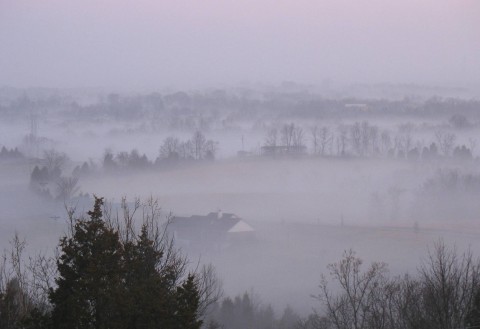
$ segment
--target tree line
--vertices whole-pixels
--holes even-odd
[[[311,156],[330,157],[356,157],[367,158],[384,157],[413,160],[437,160],[443,158],[452,158],[462,160],[471,160],[477,143],[475,139],[470,138],[467,144],[456,145],[457,137],[453,132],[446,129],[440,128],[435,129],[433,136],[433,141],[429,144],[422,140],[414,140],[413,126],[406,124],[401,126],[396,134],[387,129],[383,129],[366,121],[358,122],[351,124],[342,124],[335,127],[314,125],[307,129],[293,123],[283,124],[280,128],[274,127],[267,131],[260,153],[267,156],[290,155],[306,155],[310,145]]]
[[[301,87],[296,91],[279,88],[260,90],[242,88],[222,89],[192,92],[179,91],[161,94],[157,92],[143,95],[98,94],[93,95],[96,99],[85,104],[80,95],[68,95],[57,90],[48,92],[43,95],[35,95],[25,90],[12,92],[11,96],[0,91],[0,116],[10,119],[25,115],[25,113],[37,113],[43,117],[54,114],[67,120],[94,120],[125,121],[150,120],[152,130],[161,129],[169,129],[193,131],[199,129],[207,129],[217,126],[227,128],[237,126],[239,121],[249,120],[302,118],[309,119],[338,118],[352,118],[361,115],[388,117],[408,116],[413,117],[436,117],[440,115],[467,115],[474,118],[478,118],[479,101],[474,99],[448,98],[434,97],[424,100],[406,98],[399,100],[377,99],[367,99],[359,97],[332,97],[328,98]],[[361,104],[361,108],[353,106]]]

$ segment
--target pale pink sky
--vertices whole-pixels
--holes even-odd
[[[130,89],[153,89],[171,85],[179,87],[208,86],[243,81],[276,83],[286,80],[317,84],[325,79],[344,82],[378,82],[444,84],[480,83],[480,0],[206,0],[0,0],[0,85],[70,87],[87,86],[120,87]]]

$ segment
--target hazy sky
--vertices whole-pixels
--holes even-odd
[[[173,86],[177,88],[236,83],[242,81],[276,83],[286,80],[316,84],[326,79],[343,82],[380,82],[442,84],[480,83],[480,0],[222,0],[0,0],[0,85],[68,87],[108,87],[134,89],[151,89]]]

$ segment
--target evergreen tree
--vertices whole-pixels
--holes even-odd
[[[122,257],[123,249],[119,239],[118,233],[108,228],[102,220],[102,211],[103,199],[97,198],[95,202],[94,210],[89,212],[90,220],[80,220],[75,223],[73,237],[64,237],[61,241],[60,246],[62,253],[57,262],[59,276],[56,280],[58,287],[50,293],[50,300],[53,306],[52,319],[53,328],[120,328],[119,321],[121,317],[118,305],[120,299],[119,290],[123,283],[123,276]]]
[[[195,283],[195,278],[193,275],[189,275],[186,281],[182,285],[177,288],[177,303],[176,307],[177,311],[177,321],[175,328],[178,329],[190,328],[191,329],[199,329],[203,323],[198,318],[198,311],[200,300],[199,292]]]
[[[139,235],[127,240],[120,238],[118,231],[112,228],[102,220],[102,211],[103,199],[96,198],[93,211],[87,212],[90,218],[86,220],[79,220],[74,224],[71,237],[64,237],[60,243],[61,254],[57,262],[59,276],[56,280],[57,288],[50,291],[51,314],[44,323],[53,328],[104,329],[113,328],[118,329],[127,328],[198,329],[202,323],[199,317],[200,295],[196,276],[192,274],[182,281],[181,273],[164,259],[163,251],[155,239],[150,238],[150,225],[143,225]]]
[[[126,307],[125,314],[128,314],[126,321],[128,328],[157,328],[162,327],[167,328],[167,324],[173,320],[169,316],[173,311],[168,309],[173,297],[165,278],[161,274],[158,269],[163,253],[155,249],[154,242],[148,236],[147,227],[144,225],[136,243],[132,242],[125,243],[125,266],[127,270],[125,273],[125,297],[126,304],[122,307]]]

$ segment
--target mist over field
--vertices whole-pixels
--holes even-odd
[[[124,196],[131,205],[137,197],[142,203],[151,198],[158,200],[163,216],[179,217],[222,212],[239,216],[254,229],[254,239],[240,240],[187,242],[185,235],[177,240],[178,247],[190,257],[192,267],[198,262],[214,264],[227,297],[250,291],[265,304],[271,304],[279,314],[287,304],[304,316],[320,303],[309,296],[317,292],[321,274],[350,247],[365,261],[385,261],[393,274],[414,273],[432,245],[440,238],[462,250],[478,251],[480,175],[478,168],[478,101],[471,99],[431,97],[398,100],[350,98],[328,99],[291,83],[265,91],[240,89],[141,95],[101,94],[96,97],[47,91],[6,89],[2,90],[2,171],[2,247],[6,248],[15,231],[26,238],[31,251],[51,252],[66,229],[68,207],[74,206],[80,215],[91,208],[94,195],[105,197],[116,210]],[[72,187],[60,185],[73,179]]]
[[[187,261],[178,282],[204,270],[223,294],[211,299],[194,317],[203,328],[414,328],[416,323],[434,328],[471,328],[480,323],[480,129],[480,2],[472,0],[440,0],[389,2],[373,0],[347,1],[178,1],[174,3],[149,1],[59,1],[5,0],[0,2],[0,241],[5,257],[0,259],[0,328],[24,328],[26,322],[12,324],[4,319],[10,296],[23,296],[23,308],[16,313],[28,317],[33,304],[47,316],[54,305],[52,297],[61,237],[73,234],[75,220],[99,216],[91,208],[104,198],[103,219],[128,247],[128,229],[136,233],[145,218],[158,220],[163,244],[171,240]],[[450,287],[456,277],[462,290],[446,303],[456,310],[435,314],[428,306],[441,299],[427,283],[446,260]],[[347,299],[356,301],[340,273],[366,289],[367,301],[360,307],[368,324],[356,327]],[[25,263],[10,248],[22,251]],[[127,219],[121,226],[114,218]]]

